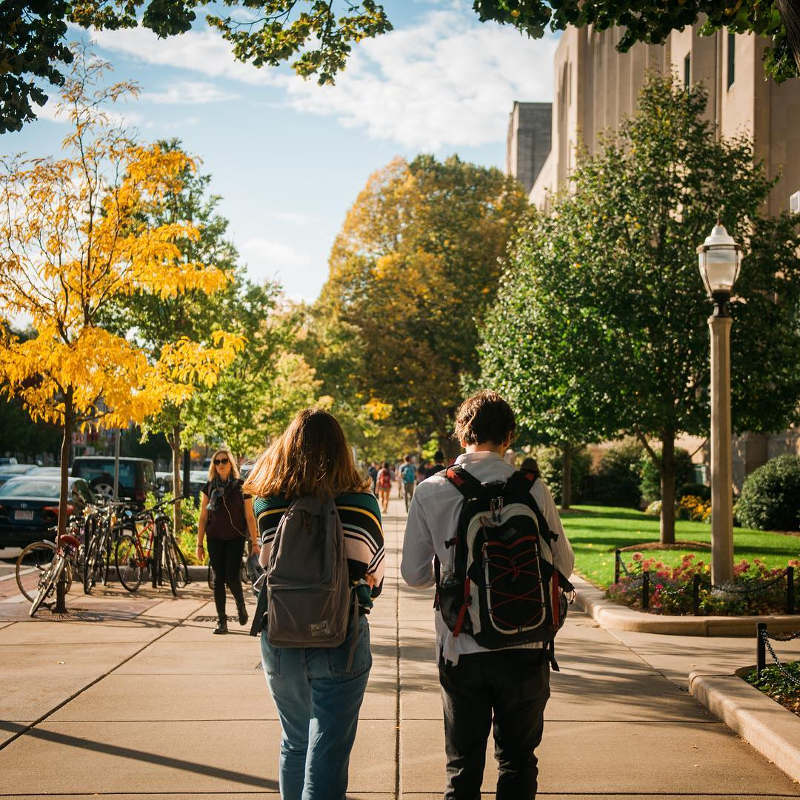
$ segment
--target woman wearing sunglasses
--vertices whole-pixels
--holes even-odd
[[[243,493],[239,471],[231,452],[225,447],[214,452],[209,468],[208,481],[202,489],[201,509],[198,523],[197,558],[204,561],[204,541],[207,536],[209,559],[215,576],[214,596],[218,622],[213,634],[227,634],[226,595],[226,583],[236,601],[239,624],[244,625],[248,619],[240,575],[241,563],[245,541],[250,538],[255,555],[259,552],[258,536],[251,497]]]

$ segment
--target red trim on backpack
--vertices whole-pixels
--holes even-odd
[[[470,579],[468,576],[465,580],[464,589],[464,599],[452,632],[454,637],[457,637],[460,633],[462,628],[469,603],[470,597]]]
[[[559,595],[558,572],[554,572],[552,582],[552,597],[553,619],[554,627],[558,629],[560,622],[560,599]]]
[[[462,476],[458,474],[458,473],[453,467],[449,467],[446,471],[446,475],[447,479],[459,486],[463,485],[465,481]]]

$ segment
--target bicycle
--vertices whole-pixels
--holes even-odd
[[[179,573],[183,573],[182,553],[170,531],[168,518],[161,510],[164,505],[180,501],[181,497],[174,500],[164,500],[152,507],[136,514],[132,517],[133,527],[131,531],[120,535],[117,540],[115,548],[115,565],[120,582],[126,590],[132,593],[137,591],[145,577],[150,577],[154,588],[161,582],[162,576],[166,573],[172,595],[177,596]],[[188,566],[184,574],[180,579],[185,586],[188,581]],[[136,522],[145,522],[144,528],[139,531]],[[146,546],[142,544],[144,538]]]
[[[83,566],[83,592],[89,594],[94,586],[100,581],[107,586],[112,552],[123,531],[131,529],[134,525],[123,517],[131,511],[125,501],[109,501],[103,506],[95,506],[87,518]],[[118,510],[123,516],[122,521],[117,515]]]
[[[51,605],[45,601],[56,593],[59,582],[66,570],[66,576],[64,592],[66,593],[71,583],[71,561],[77,553],[80,547],[80,541],[75,535],[65,534],[59,537],[57,544],[53,545],[55,549],[50,563],[40,574],[36,590],[29,612],[30,617],[34,616],[42,604]]]
[[[53,526],[49,530],[53,535],[53,540],[40,540],[29,543],[21,552],[15,562],[15,576],[18,588],[25,599],[32,603],[36,594],[43,573],[50,568],[52,562],[57,549],[54,540],[57,535],[57,527]],[[71,515],[67,522],[66,533],[75,537],[80,543],[76,551],[71,551],[70,556],[69,570],[67,576],[67,592],[71,586],[73,579],[83,580],[83,547],[84,549],[86,522],[88,517],[85,513],[78,515]],[[36,588],[30,589],[24,577],[37,572]]]

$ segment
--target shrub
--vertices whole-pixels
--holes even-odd
[[[562,451],[558,448],[552,447],[538,447],[533,454],[537,461],[542,479],[549,488],[556,503],[561,504]],[[582,487],[589,472],[592,457],[584,447],[583,449],[573,452],[571,469],[572,481],[572,502],[576,503],[583,499]]]
[[[741,494],[736,507],[736,515],[741,524],[747,527],[763,530],[800,531],[800,456],[784,455],[772,459],[749,475],[743,485]]]
[[[644,454],[641,461],[640,470],[641,478],[640,489],[642,497],[647,503],[661,499],[661,485],[660,470],[648,454]],[[681,487],[692,482],[694,475],[693,465],[688,451],[681,448],[675,448],[675,487]],[[661,455],[660,450],[655,453],[660,459]]]
[[[644,571],[650,572],[650,585],[649,610],[653,613],[669,615],[693,614],[693,578],[698,574],[702,580],[699,595],[699,609],[701,614],[731,616],[785,613],[786,596],[785,569],[769,569],[759,558],[750,563],[742,561],[734,566],[734,582],[721,588],[712,587],[710,581],[710,566],[702,561],[695,561],[695,554],[686,554],[678,567],[667,566],[653,558],[645,558],[637,551],[626,565],[626,573],[607,589],[607,597],[634,608],[641,608],[643,576]],[[800,561],[790,561],[789,565],[799,567]]]
[[[678,504],[679,518],[694,521],[709,521],[711,514],[711,502],[700,497],[689,495],[685,495],[680,500]]]
[[[628,440],[612,447],[603,455],[595,474],[589,476],[582,494],[584,501],[590,501],[603,505],[612,505],[639,508],[641,501],[639,486],[641,478],[640,468],[643,450],[642,446],[634,440]]]

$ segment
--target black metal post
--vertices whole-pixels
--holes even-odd
[[[757,677],[760,679],[762,671],[765,669],[766,663],[766,656],[764,639],[766,635],[767,623],[757,623]]]
[[[619,583],[620,575],[620,561],[621,557],[620,553],[620,549],[615,549],[615,554],[614,577],[614,584]]]
[[[786,614],[794,614],[795,603],[794,590],[794,567],[790,566],[786,570],[787,589],[786,592]]]
[[[699,575],[695,574],[693,577],[693,612],[696,616],[700,614],[700,602],[699,595],[701,579]]]
[[[650,578],[650,572],[648,571],[643,572],[642,597],[642,606],[643,610],[649,610]]]

